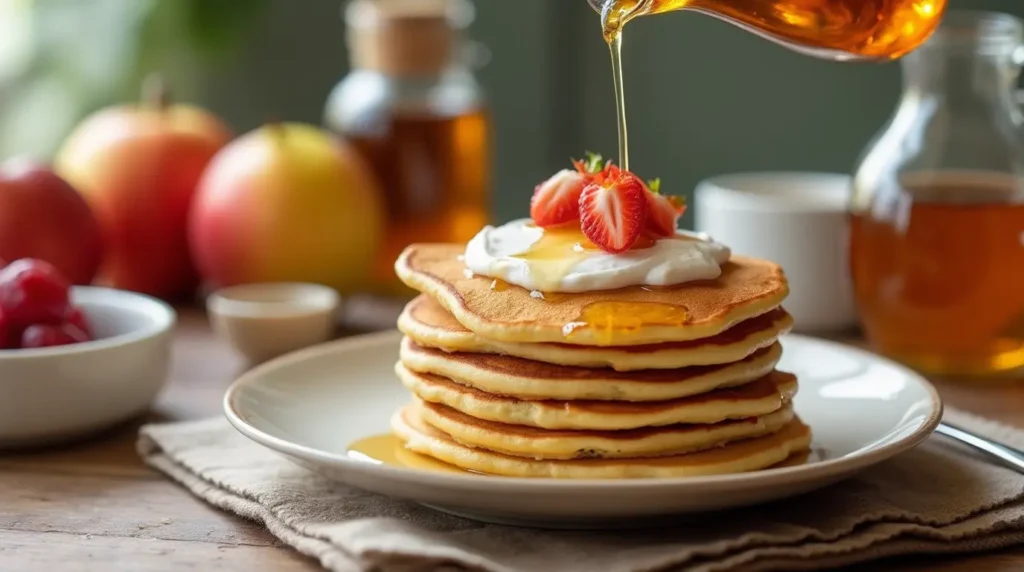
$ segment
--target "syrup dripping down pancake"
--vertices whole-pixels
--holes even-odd
[[[400,380],[414,395],[427,402],[442,404],[476,418],[503,423],[554,429],[618,430],[686,423],[714,423],[763,415],[776,411],[791,401],[797,390],[797,382],[792,374],[776,371],[742,386],[715,390],[704,394],[671,400],[644,402],[577,400],[525,400],[488,393],[441,376],[410,371],[399,362],[394,369]]]
[[[559,342],[589,346],[624,346],[699,339],[714,336],[747,319],[766,313],[779,306],[788,294],[788,285],[781,268],[770,262],[737,256],[723,266],[721,276],[715,280],[694,282],[663,288],[635,287],[541,298],[522,288],[511,286],[500,292],[491,289],[492,279],[471,275],[459,259],[465,246],[457,244],[417,244],[407,248],[396,262],[396,274],[409,286],[434,298],[466,328],[485,338],[507,342]]]
[[[475,334],[463,326],[446,310],[428,296],[422,295],[408,303],[398,321],[398,328],[420,346],[435,348],[450,352],[464,352],[508,355],[552,364],[586,367],[608,367],[621,371],[652,369],[674,369],[692,366],[733,363],[740,361],[761,349],[772,345],[793,327],[793,320],[785,310],[778,308],[740,323],[713,337],[697,340],[617,347],[592,347],[560,343],[519,343],[491,340]]]
[[[720,446],[733,441],[764,436],[778,431],[795,417],[792,406],[787,405],[777,411],[762,416],[710,424],[685,424],[617,431],[551,430],[479,420],[443,405],[419,401],[417,405],[424,421],[431,426],[442,431],[461,444],[509,455],[540,459],[608,458],[625,458],[667,456],[694,452]]]
[[[733,442],[724,446],[690,454],[651,458],[539,460],[507,455],[461,444],[448,435],[425,422],[415,405],[409,405],[392,416],[391,427],[409,450],[467,470],[486,474],[518,477],[599,479],[688,477],[738,473],[764,469],[785,461],[792,455],[808,449],[811,441],[811,430],[796,417],[777,432],[767,436]]]
[[[454,353],[419,346],[406,337],[401,344],[400,361],[408,370],[446,377],[485,392],[528,400],[535,399],[633,401],[659,401],[701,394],[720,388],[741,385],[769,374],[783,355],[781,345],[776,343],[734,363],[683,368],[620,372],[607,368],[585,368],[549,364],[510,356],[458,352]]]

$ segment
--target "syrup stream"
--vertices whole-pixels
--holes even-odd
[[[622,67],[622,31],[617,31],[609,42],[615,93],[618,133],[619,166],[624,170],[629,170],[628,136],[623,72]]]

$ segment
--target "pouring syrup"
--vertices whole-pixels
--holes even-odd
[[[629,170],[628,137],[622,67],[622,30],[626,24],[637,17],[679,10],[690,10],[719,18],[798,52],[815,57],[840,61],[864,60],[881,61],[896,59],[923,44],[937,28],[945,11],[947,0],[588,0],[593,8],[601,13],[603,34],[610,48],[615,89],[619,143],[619,165],[624,169]]]

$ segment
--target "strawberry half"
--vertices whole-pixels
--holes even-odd
[[[626,251],[634,244],[644,225],[648,212],[647,191],[642,181],[631,173],[623,171],[615,166],[609,166],[594,178],[593,182],[587,185],[580,198],[579,213],[582,231],[593,243],[606,252],[615,253]]]
[[[658,237],[670,237],[676,234],[678,218],[685,212],[685,204],[682,198],[660,194],[660,181],[654,180],[646,189],[646,196],[648,204],[648,215],[645,227],[646,231]]]
[[[535,224],[541,227],[550,227],[577,220],[579,216],[579,206],[580,196],[589,179],[582,173],[568,169],[564,169],[536,187],[531,202],[530,214]]]

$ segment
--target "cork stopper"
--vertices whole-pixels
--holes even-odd
[[[375,70],[392,76],[411,77],[426,77],[438,75],[449,65],[457,48],[461,32],[471,19],[471,6],[463,0],[352,0],[344,13],[348,31],[348,43],[351,63],[354,68]]]

